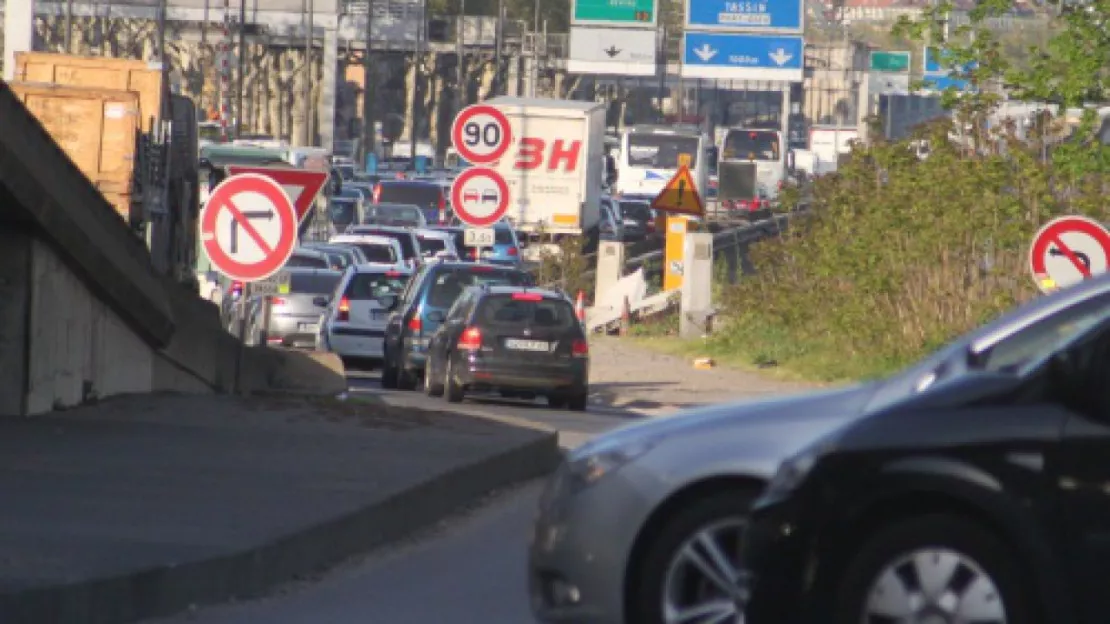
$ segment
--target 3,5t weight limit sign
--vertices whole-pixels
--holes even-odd
[[[492,106],[481,104],[477,104],[466,108],[458,114],[454,121],[451,134],[453,147],[463,159],[477,165],[490,164],[500,159],[509,148],[511,141],[511,129],[507,117],[499,110]]]

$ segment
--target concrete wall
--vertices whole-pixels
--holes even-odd
[[[28,346],[26,329],[31,253],[30,239],[7,224],[0,224],[0,415],[13,415],[22,413],[26,374],[24,359]]]
[[[33,238],[31,260],[31,296],[30,333],[33,347],[30,352],[26,412],[34,414],[79,404],[90,396],[107,396],[113,394],[151,392],[154,350],[123,323],[121,319],[87,288],[69,269],[49,245]]]

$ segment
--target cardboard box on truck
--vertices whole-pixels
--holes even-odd
[[[157,117],[163,100],[162,65],[137,60],[97,57],[87,57],[41,52],[17,52],[15,56],[15,81],[31,83],[47,83],[78,87],[85,87],[137,92],[139,99],[139,114],[137,120],[144,132],[150,132],[152,125],[151,120]]]
[[[605,103],[534,98],[503,97],[492,98],[486,102],[502,111],[510,121],[512,146],[494,167],[505,179],[511,192],[507,217],[521,231],[579,235],[596,226],[600,218],[600,201],[605,170],[601,164],[605,148]]]
[[[16,82],[8,85],[59,146],[116,208],[125,219],[129,218],[140,102],[139,94],[130,91]]]

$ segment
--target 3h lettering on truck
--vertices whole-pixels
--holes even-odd
[[[581,140],[567,141],[557,139],[551,144],[550,154],[546,159],[546,166],[549,171],[556,171],[562,163],[564,172],[570,173],[576,170],[582,145]],[[514,168],[518,170],[534,170],[542,167],[545,163],[546,142],[541,138],[525,137],[521,140]]]

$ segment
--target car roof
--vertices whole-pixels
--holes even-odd
[[[458,261],[441,261],[436,263],[431,263],[426,265],[431,267],[456,268],[468,269],[480,268],[484,271],[493,270],[498,270],[512,272],[527,273],[523,269],[516,267],[484,262],[479,263]]]
[[[408,179],[404,180],[388,179],[383,179],[378,183],[382,185],[405,186],[433,186],[439,189],[440,185],[433,181],[429,180],[418,180]]]
[[[435,229],[428,227],[430,228],[419,228],[415,230],[416,234],[421,237],[435,238],[447,240],[453,236],[453,232],[444,231],[439,229]]]
[[[361,263],[353,266],[356,273],[382,273],[393,272],[403,274],[407,276],[412,274],[412,270],[402,264],[372,263]]]
[[[324,257],[327,255],[321,250],[317,249],[307,248],[302,246],[294,248],[292,254],[295,255],[303,255],[313,257]]]
[[[384,207],[391,208],[389,207],[410,208],[420,210],[420,206],[416,204],[395,202],[381,202],[372,204],[372,207]]]
[[[340,270],[310,267],[286,267],[281,270],[291,273],[289,274],[307,274],[330,275],[340,277],[344,274],[344,271]]]
[[[370,234],[369,230],[375,230],[385,232],[404,234],[412,234],[412,227],[368,224],[351,225],[350,232],[346,232],[347,235],[359,234],[360,230]]]
[[[504,285],[497,285],[493,286],[479,286],[487,295],[506,295],[526,292],[540,295],[546,298],[565,300],[568,299],[563,293],[545,288]]]
[[[347,233],[334,236],[328,242],[337,244],[348,243],[363,243],[390,246],[398,244],[396,240],[392,237],[369,234]]]

